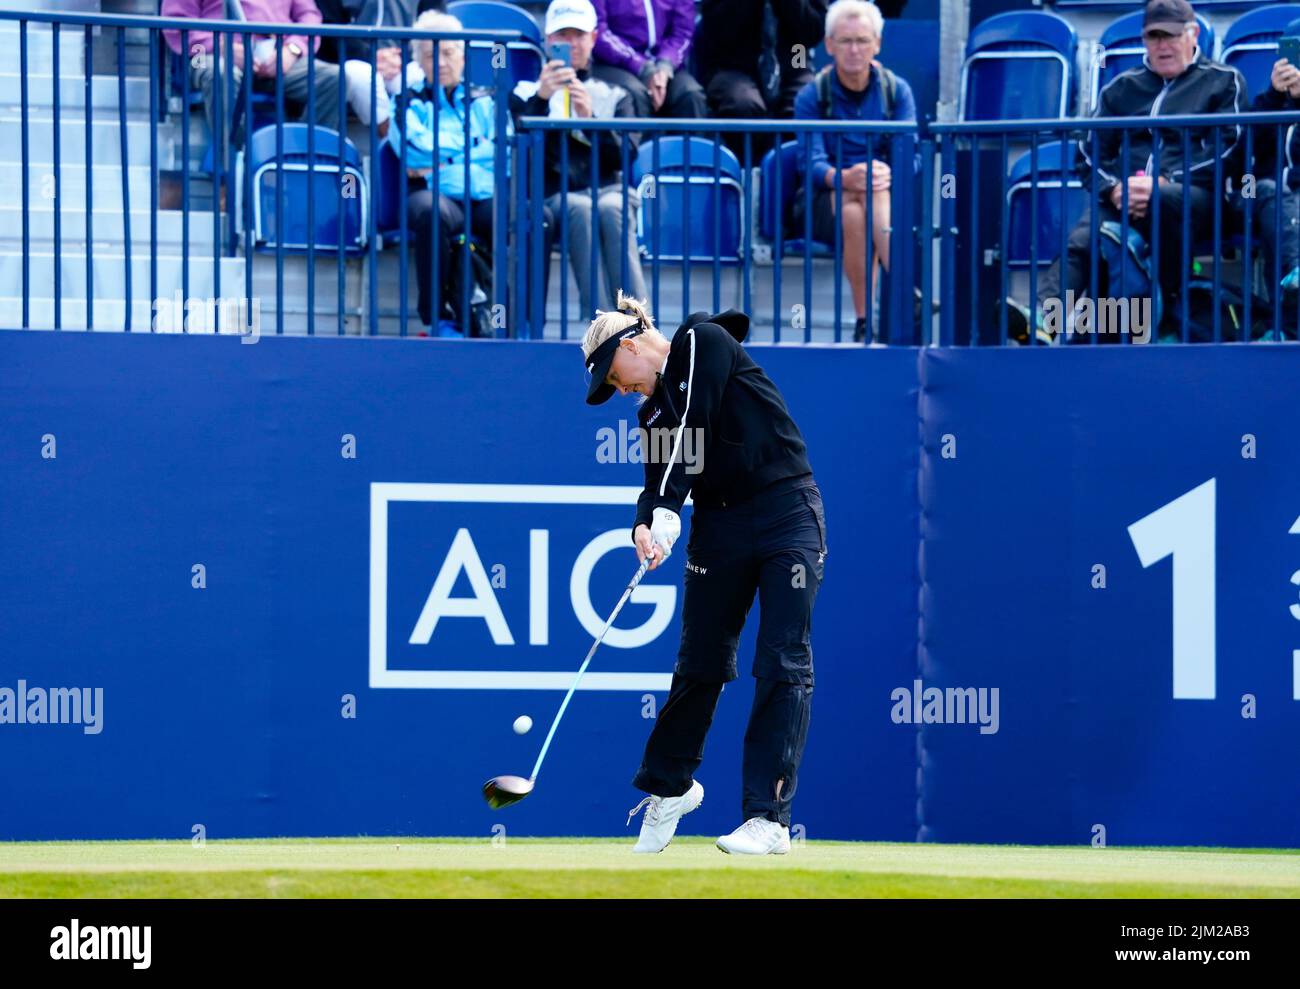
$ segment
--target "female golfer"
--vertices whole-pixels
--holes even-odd
[[[741,345],[750,322],[743,312],[693,313],[669,340],[656,329],[641,303],[619,293],[617,311],[597,314],[581,344],[590,380],[587,403],[600,405],[616,392],[643,396],[638,412],[647,481],[638,501],[632,537],[640,561],[650,558],[653,570],[669,556],[680,533],[680,511],[688,494],[693,495],[693,519],[687,549],[681,640],[668,698],[659,712],[632,785],[649,794],[628,816],[646,808],[635,852],[659,852],[670,843],[681,817],[701,805],[704,789],[694,777],[723,684],[737,677],[737,643],[757,591],[761,612],[753,671],[757,687],[744,741],[742,825],[716,842],[727,853],[761,854],[789,852],[790,808],[808,727],[813,678],[810,621],[827,551],[823,507],[802,437],[775,385]]]

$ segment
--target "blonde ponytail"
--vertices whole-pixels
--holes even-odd
[[[657,330],[648,312],[646,300],[637,300],[619,290],[617,294],[617,309],[613,311],[605,311],[597,310],[596,318],[591,322],[581,343],[585,360],[603,343],[612,336],[640,322],[646,330]]]

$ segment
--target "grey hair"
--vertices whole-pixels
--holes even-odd
[[[457,32],[465,30],[461,21],[453,15],[438,10],[427,10],[417,18],[413,25],[414,29],[442,32]],[[431,58],[435,41],[428,39],[421,39],[416,41],[418,59]],[[465,44],[463,40],[439,39],[438,46],[454,46],[464,53]]]
[[[878,39],[882,39],[884,27],[884,18],[879,8],[868,0],[835,0],[827,10],[825,21],[825,37],[832,37],[835,28],[842,19],[859,18],[865,21],[870,29],[875,33]]]

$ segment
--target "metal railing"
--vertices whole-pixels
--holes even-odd
[[[881,299],[881,337],[899,343],[917,343],[912,315],[912,212],[917,130],[915,123],[849,123],[833,121],[768,121],[661,119],[577,119],[520,117],[517,147],[518,175],[529,176],[519,187],[518,216],[527,218],[520,230],[542,230],[547,135],[606,134],[619,142],[620,245],[627,244],[634,220],[629,205],[635,147],[647,135],[651,158],[640,182],[640,219],[650,232],[644,245],[650,268],[648,293],[652,311],[669,323],[691,313],[691,268],[701,262],[710,270],[710,311],[722,310],[723,263],[737,269],[739,304],[745,312],[756,315],[753,304],[755,192],[774,200],[767,207],[774,233],[770,247],[772,270],[770,324],[774,342],[812,341],[814,312],[814,262],[828,264],[833,297],[829,330],[834,343],[842,340],[842,293],[845,274],[841,224],[835,223],[834,243],[819,245],[814,239],[814,190],[811,182],[798,182],[794,195],[803,197],[802,229],[787,230],[783,191],[792,176],[782,151],[782,138],[788,134],[797,143],[795,153],[808,163],[812,135],[834,144],[833,161],[844,161],[842,142],[847,134],[865,135],[869,156],[874,158],[877,142],[889,141],[891,217],[902,217],[904,236],[890,237],[888,296]],[[564,182],[552,195],[560,259],[569,259],[568,201],[571,194],[582,194],[595,205],[601,188],[598,140],[588,141],[589,181],[584,189],[572,189]],[[802,303],[790,313],[782,307],[782,262],[792,255],[802,260]],[[722,242],[724,193],[732,181],[737,187],[739,245],[727,251]],[[755,138],[771,138],[769,176],[776,189],[754,190]],[[874,196],[865,196],[865,284],[870,286],[877,256],[873,239]],[[598,256],[601,252],[598,209],[592,208],[587,279],[597,294]],[[662,277],[675,266],[682,298],[677,312],[662,306]],[[543,309],[541,278],[529,283],[528,324],[537,326]],[[707,254],[693,256],[691,231],[701,222],[713,226]],[[561,175],[569,175],[571,141],[564,138],[550,157]],[[692,217],[691,180],[703,190],[711,216]],[[567,279],[560,277],[561,339],[569,336]],[[692,134],[711,137],[711,147],[692,168]],[[836,217],[843,215],[843,172],[836,168],[833,187]],[[543,267],[546,242],[534,236],[530,256],[534,272]],[[633,258],[621,249],[620,283],[626,287]],[[723,147],[723,135],[737,135],[743,147],[740,156]],[[873,305],[867,298],[865,342],[872,339]],[[661,137],[673,139],[671,164],[665,164]],[[724,176],[724,156],[739,166],[737,178]],[[525,253],[519,252],[517,278],[525,285]],[[664,206],[664,189],[679,188],[675,203]],[[664,248],[670,237],[678,251],[666,261]]]
[[[128,31],[144,30],[161,57],[151,57],[148,92],[150,233],[149,240],[150,329],[160,328],[158,209],[162,169],[159,141],[169,62],[158,41],[161,31],[179,31],[179,50],[188,54],[176,75],[180,109],[180,290],[184,303],[181,330],[191,328],[191,216],[195,211],[189,118],[192,88],[191,68],[209,69],[219,83],[211,86],[212,300],[222,300],[222,259],[237,254],[236,212],[221,205],[233,193],[240,195],[244,258],[242,311],[247,317],[257,309],[253,283],[254,231],[252,148],[255,89],[273,100],[276,162],[284,162],[286,115],[284,56],[286,36],[305,35],[311,39],[305,50],[307,119],[317,121],[317,38],[337,38],[344,64],[349,44],[361,47],[374,71],[380,38],[397,41],[405,74],[416,41],[433,42],[435,66],[440,43],[482,41],[503,46],[520,38],[517,31],[433,32],[391,27],[299,25],[41,11],[0,11],[0,21],[17,21],[19,46],[23,252],[22,265],[22,326],[32,326],[30,159],[29,144],[32,121],[28,50],[31,25],[50,25],[53,158],[50,167],[53,207],[53,329],[63,329],[64,163],[61,142],[61,36],[70,28],[78,28],[84,50],[84,120],[86,329],[95,329],[94,214],[95,167],[94,149],[93,34],[112,31],[116,48],[123,236],[124,331],[143,329],[133,321],[131,186],[125,58]],[[344,333],[347,254],[358,249],[345,243],[346,201],[358,193],[337,162],[347,162],[348,104],[342,68],[329,67],[340,74],[335,162],[318,152],[317,143],[326,137],[323,125],[306,127],[305,171],[309,189],[315,189],[317,172],[338,175],[337,242],[330,246],[316,242],[316,211],[324,206],[311,194],[299,205],[306,213],[309,238],[300,253],[284,244],[285,197],[276,181],[274,238],[276,333],[284,332],[286,253],[306,255],[306,333],[316,333],[316,254],[333,252],[337,262],[336,332]],[[371,86],[367,151],[372,166],[365,207],[364,252],[368,278],[366,332],[378,333],[379,301],[376,162],[382,145],[377,130],[378,95]],[[274,39],[274,73],[254,83],[254,72],[241,71],[237,91],[233,66],[237,43],[250,58],[257,35]],[[499,197],[494,227],[496,291],[505,291],[505,197]],[[397,237],[403,262],[408,257],[406,141],[402,145]],[[406,263],[402,263],[398,332],[407,331]],[[411,93],[401,85],[390,125],[405,121]],[[505,141],[495,144],[495,174],[507,175],[509,157]],[[465,154],[464,210],[470,216],[470,154]],[[467,93],[486,80],[474,79],[471,60],[466,61],[463,80]],[[507,133],[507,106],[498,100],[497,134]],[[190,45],[190,37],[211,32],[212,44]],[[490,82],[502,89],[507,76],[496,66]],[[241,140],[229,134],[230,125],[242,116]],[[462,262],[468,266],[472,240],[465,236]],[[464,121],[464,147],[471,147],[469,114]],[[437,270],[437,213],[435,209],[433,268]],[[434,276],[435,306],[441,285]]]
[[[952,194],[940,197],[940,343],[1007,343],[1013,260],[1009,250],[1012,201],[1010,152],[1017,148],[1027,159],[1029,254],[1019,281],[1028,285],[1026,308],[1032,313],[1050,301],[1058,311],[1075,309],[1063,299],[1040,299],[1040,268],[1049,260],[1059,269],[1070,252],[1069,237],[1081,214],[1070,192],[1080,192],[1088,209],[1086,295],[1096,313],[1109,298],[1101,290],[1101,240],[1107,218],[1117,227],[1120,251],[1128,251],[1134,229],[1141,226],[1152,285],[1178,300],[1176,335],[1182,342],[1295,338],[1300,319],[1295,293],[1281,290],[1284,238],[1300,238],[1294,219],[1296,193],[1289,190],[1292,177],[1283,165],[1292,129],[1300,120],[1300,112],[1164,116],[1153,130],[1150,117],[977,122],[934,124],[928,131],[938,139],[942,173],[952,181]],[[1079,175],[1073,152],[1077,147],[1085,162],[1102,163],[1106,139],[1120,162],[1130,162],[1134,134],[1151,135],[1150,161],[1162,162],[1170,133],[1176,134],[1174,178],[1192,166],[1203,175],[1198,196],[1182,195],[1183,183],[1162,184],[1166,194],[1150,197],[1150,217],[1133,218],[1128,180],[1119,187],[1117,208],[1096,208],[1106,183],[1096,166]],[[1208,280],[1196,279],[1198,258],[1206,258],[1213,272],[1206,285],[1211,306],[1208,327],[1192,320],[1190,287]],[[1178,200],[1178,246],[1162,243],[1161,202],[1171,194]],[[1272,175],[1254,174],[1255,144],[1266,128],[1277,150]],[[1072,152],[1049,180],[1040,171],[1041,156],[1064,145]],[[1052,245],[1040,245],[1040,209],[1057,207]],[[1240,291],[1240,302],[1227,304],[1227,315],[1240,323],[1224,327],[1224,287]],[[1159,274],[1175,248],[1178,274],[1171,285]],[[1224,278],[1228,251],[1241,275],[1235,287]],[[1273,200],[1268,216],[1255,216],[1260,191]],[[1001,176],[993,194],[980,178],[982,168]],[[1120,298],[1127,298],[1128,264],[1120,267]],[[1094,323],[1087,331],[1087,342],[1094,344],[1106,336]],[[1269,307],[1267,328],[1256,323],[1261,305]],[[1254,283],[1262,276],[1268,297],[1257,296]],[[1266,252],[1269,270],[1260,274],[1256,262]],[[1030,327],[1027,343],[1048,342]],[[1268,224],[1268,239],[1256,235],[1256,224]],[[1136,335],[1124,332],[1118,336],[1131,342]]]
[[[1080,142],[1093,162],[1115,133],[1122,161],[1150,117],[950,123],[549,118],[511,115],[509,59],[493,57],[490,74],[466,59],[463,82],[471,99],[488,92],[493,123],[491,243],[476,243],[472,214],[471,114],[460,119],[462,237],[454,244],[465,276],[454,304],[463,335],[472,335],[471,252],[490,249],[492,324],[487,336],[571,337],[568,270],[590,286],[590,308],[613,304],[598,277],[602,252],[600,189],[613,185],[618,198],[618,284],[630,285],[633,264],[642,272],[652,310],[665,325],[692,312],[692,295],[719,311],[730,283],[736,303],[781,342],[844,341],[844,283],[881,287],[878,312],[868,290],[864,340],[906,345],[1008,343],[1008,299],[1020,292],[1033,324],[1045,262],[1066,256],[1079,202],[1097,203],[1101,182],[1095,171],[1080,179],[1058,153],[1061,142]],[[211,267],[208,310],[223,307],[223,277],[235,277],[244,333],[265,296],[274,296],[275,332],[407,333],[411,313],[408,142],[403,135],[412,95],[406,76],[417,43],[482,42],[501,48],[521,39],[517,31],[430,32],[386,27],[312,26],[33,11],[0,13],[0,22],[17,22],[21,140],[21,326],[34,326],[33,301],[45,287],[33,284],[32,148],[35,87],[47,83],[30,72],[33,26],[46,30],[50,52],[52,327],[65,328],[65,248],[65,174],[60,49],[71,32],[82,53],[84,213],[85,328],[96,329],[96,280],[113,276],[96,258],[96,195],[107,195],[95,133],[96,59],[108,43],[116,66],[116,114],[122,224],[122,329],[221,330],[217,312],[193,321],[194,259]],[[1153,138],[1156,160],[1171,133],[1186,160],[1209,132],[1214,152],[1207,189],[1234,188],[1231,197],[1209,193],[1200,207],[1183,197],[1176,281],[1163,289],[1178,300],[1175,337],[1184,341],[1293,338],[1300,323],[1281,289],[1283,237],[1299,237],[1284,155],[1300,113],[1162,117]],[[815,189],[799,179],[818,140],[839,162],[850,138],[891,164],[889,257],[877,257],[874,196],[866,194],[864,270],[846,271],[843,229],[844,177],[835,172],[833,241],[815,242]],[[337,116],[299,132],[286,119],[285,45],[291,35],[306,35],[304,113],[316,122],[318,73],[339,73]],[[178,151],[180,324],[163,318],[160,230],[167,151]],[[140,250],[132,219],[132,114],[148,109],[148,326],[133,315],[145,275],[132,264]],[[206,171],[192,166],[190,114],[196,69],[211,71],[211,150]],[[402,66],[388,124],[403,132],[391,153],[379,133],[378,55],[385,41],[395,41]],[[1151,224],[1132,222],[1127,186],[1115,215],[1123,253],[1135,225],[1149,231],[1149,268],[1157,284],[1172,245],[1161,243],[1161,197],[1153,197]],[[128,106],[127,35],[139,30],[150,42],[148,106]],[[440,190],[434,181],[427,276],[433,328],[442,314]],[[349,123],[345,68],[352,50],[370,75],[368,124]],[[271,38],[276,66],[270,74],[230,73],[238,45],[251,54],[256,36]],[[1101,302],[1101,217],[1094,209],[1088,235],[1086,299]],[[587,256],[570,262],[572,196],[590,199]],[[313,191],[320,173],[335,177],[331,194],[287,202],[283,182],[297,168]],[[1248,172],[1260,134],[1270,135],[1279,153],[1271,176]],[[1267,216],[1243,196],[1246,177],[1277,192]],[[548,320],[546,274],[558,249],[558,326]],[[254,168],[255,133],[275,135],[267,173]],[[324,69],[314,47],[320,37],[340,43],[339,68]],[[555,182],[583,154],[588,156],[585,188]],[[1188,287],[1209,293],[1212,309],[1202,333]],[[305,213],[307,242],[286,245],[286,220]],[[193,218],[211,225],[211,258],[199,252]],[[439,112],[434,100],[432,160],[442,175]],[[1235,308],[1218,304],[1237,271],[1241,299]],[[787,228],[790,195],[803,203],[801,228]],[[1220,158],[1229,130],[1242,130],[1236,157]],[[163,31],[178,31],[179,65],[160,41]],[[303,285],[288,288],[285,267],[301,259]],[[320,320],[317,299],[333,268],[333,293]],[[332,242],[317,237],[321,215],[335,218]],[[262,214],[263,175],[274,181],[268,214]],[[1056,148],[1056,172],[1044,178],[1041,158]],[[1030,325],[1024,343],[1076,335],[1035,333]],[[217,41],[196,51],[190,40],[211,31]],[[1213,268],[1211,278],[1194,277],[1198,256]],[[385,178],[382,158],[392,153],[397,175]],[[257,240],[274,215],[274,239]],[[258,109],[267,112],[267,128],[255,129]],[[579,333],[593,313],[579,312]],[[1026,156],[1017,174],[1012,152]],[[1014,258],[1017,236],[1027,256]]]

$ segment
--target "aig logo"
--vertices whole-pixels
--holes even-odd
[[[452,512],[485,506],[618,506],[632,512],[641,489],[632,487],[556,485],[371,483],[369,684],[373,688],[500,689],[569,689],[581,655],[575,656],[571,667],[552,671],[484,669],[393,669],[388,660],[389,640],[417,646],[437,645],[437,630],[444,619],[474,619],[487,631],[492,647],[551,645],[551,530],[535,524],[548,513],[525,508],[520,514],[528,521],[527,620],[510,623],[489,573],[493,561],[483,559],[470,527],[458,526],[442,559],[433,561],[433,581],[420,589],[423,603],[412,626],[390,626],[389,603],[390,542],[389,529],[390,504],[415,502],[444,504]],[[608,554],[618,551],[631,568],[636,565],[626,524],[621,524],[581,544],[570,568],[566,601],[582,630],[593,640],[606,622],[591,600],[591,578],[596,565]],[[649,616],[636,628],[610,628],[602,645],[632,650],[650,644],[666,630],[675,612],[677,591],[675,586],[642,583],[633,591],[628,604],[652,605]],[[654,691],[669,690],[672,674],[596,671],[587,673],[579,689]],[[463,574],[469,593],[452,594]],[[520,594],[512,580],[510,593]]]

